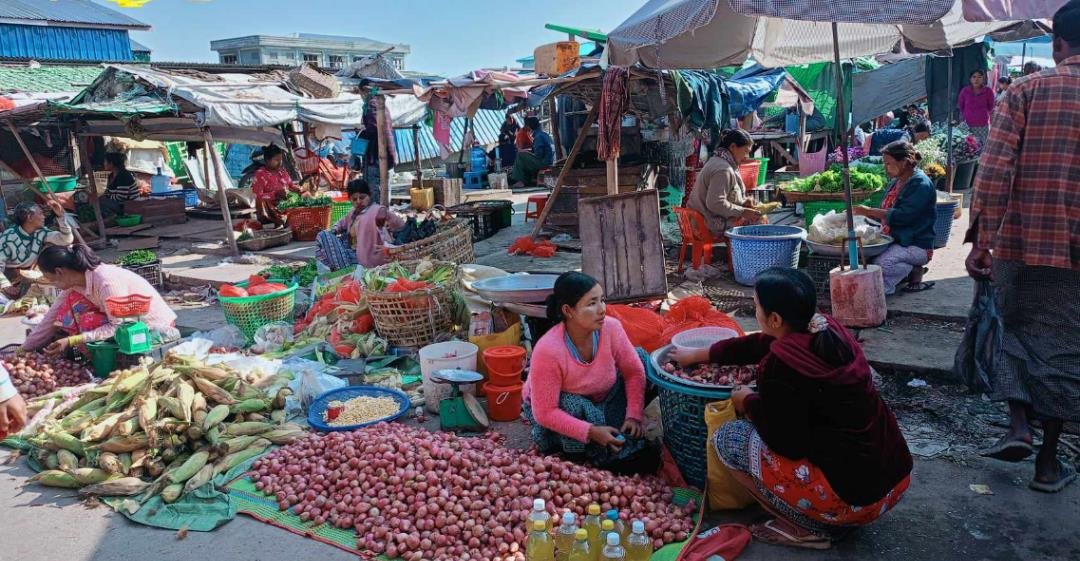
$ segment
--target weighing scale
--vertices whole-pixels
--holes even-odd
[[[433,383],[448,384],[452,386],[451,395],[441,400],[439,404],[440,429],[446,431],[481,432],[489,428],[490,422],[485,412],[473,395],[462,393],[460,386],[464,384],[475,384],[483,381],[483,375],[474,371],[455,369],[446,369],[437,371],[430,376]]]
[[[114,336],[121,353],[130,355],[147,353],[152,349],[151,334],[147,325],[141,321],[141,317],[149,312],[151,297],[133,294],[125,297],[112,297],[107,299],[106,304],[111,316],[119,319],[123,322],[117,329]]]

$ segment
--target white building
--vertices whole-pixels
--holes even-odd
[[[256,65],[297,65],[303,62],[309,62],[324,68],[341,68],[366,56],[389,51],[384,55],[398,70],[405,70],[405,58],[411,51],[409,45],[387,43],[361,37],[336,36],[304,33],[298,33],[291,36],[278,36],[256,35],[211,41],[211,50],[216,51],[222,64]]]

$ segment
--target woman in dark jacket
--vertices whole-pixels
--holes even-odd
[[[894,294],[898,286],[904,280],[908,281],[907,291],[915,292],[932,288],[934,283],[922,282],[922,276],[927,271],[924,267],[932,258],[935,235],[934,227],[936,219],[936,191],[930,178],[916,167],[922,158],[911,143],[904,141],[889,144],[881,150],[887,174],[894,179],[880,209],[858,206],[853,209],[855,214],[879,221],[884,225],[883,233],[893,236],[895,242],[874,261],[882,270],[886,295]]]
[[[857,528],[872,523],[898,503],[909,486],[912,459],[895,417],[874,387],[871,370],[858,343],[846,329],[830,317],[816,313],[816,292],[810,277],[793,269],[773,268],[760,274],[755,285],[756,316],[762,332],[719,342],[710,349],[676,351],[674,358],[685,366],[707,361],[723,365],[758,365],[757,390],[737,386],[732,394],[733,407],[748,419],[726,423],[712,436],[717,455],[733,475],[776,519],[750,528],[756,538],[769,543],[824,550]]]

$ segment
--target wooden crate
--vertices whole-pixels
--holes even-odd
[[[463,180],[459,179],[436,178],[434,179],[414,179],[412,183],[412,188],[433,188],[435,195],[435,204],[447,207],[459,205],[463,202],[462,188]]]
[[[185,211],[185,200],[181,198],[169,198],[167,199],[155,199],[127,201],[124,205],[124,213],[128,215],[135,214],[141,215],[143,224],[160,225],[182,224],[188,220]]]
[[[614,302],[633,302],[666,297],[668,290],[665,265],[665,258],[660,227],[659,196],[655,189],[637,192],[583,199],[579,202],[580,232],[582,243],[582,271],[599,280],[603,285],[607,301]]]

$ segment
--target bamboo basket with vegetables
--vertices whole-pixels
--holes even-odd
[[[332,202],[331,198],[326,196],[314,197],[303,197],[295,193],[290,193],[287,198],[278,205],[278,209],[286,215],[286,222],[293,234],[294,239],[298,241],[314,241],[318,233],[329,228],[331,206]]]
[[[471,222],[461,219],[455,219],[446,224],[441,226],[437,232],[429,237],[410,243],[394,247],[388,248],[387,252],[392,261],[409,261],[429,258],[457,264],[467,264],[475,262],[475,255],[472,240],[472,229]]]
[[[839,165],[833,165],[828,170],[784,184],[781,188],[781,192],[788,203],[823,201],[843,201],[845,197],[842,170]],[[853,203],[864,201],[885,187],[886,178],[883,166],[871,164],[856,164],[850,167],[850,177]]]
[[[441,261],[421,260],[419,261],[396,262],[366,271],[362,282],[365,298],[379,334],[394,346],[416,348],[435,342],[439,337],[447,337],[453,330],[455,325],[461,325],[461,315],[466,305],[457,290],[460,278],[459,269],[455,263]]]

